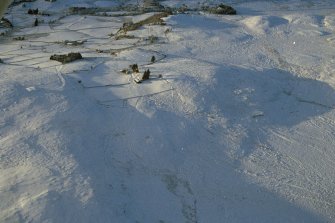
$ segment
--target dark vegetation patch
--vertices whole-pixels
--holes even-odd
[[[125,74],[131,74],[130,70],[128,69],[123,69],[119,71],[122,73]]]
[[[79,53],[71,53],[67,54],[59,54],[61,55],[55,54],[50,57],[50,60],[54,60],[62,63],[63,64],[69,63],[83,58],[81,54]]]
[[[150,73],[151,73],[149,69],[145,70],[142,76],[143,77],[138,77],[134,78],[134,82],[139,84],[146,80],[149,80],[150,78]]]
[[[35,1],[37,0],[15,0],[17,1],[12,1],[14,2],[10,5],[14,6],[18,5],[22,3],[36,2]]]
[[[149,37],[145,39],[147,41],[151,44],[157,43],[159,41],[159,37],[151,35]]]
[[[188,6],[184,4],[181,5],[181,6],[173,10],[177,12],[175,13],[184,13],[190,10]]]
[[[39,13],[39,9],[38,8],[36,9],[28,9],[27,13],[30,15],[38,15]]]
[[[134,64],[130,65],[131,70],[132,68],[133,73],[139,73],[139,69],[137,64]]]
[[[108,12],[116,12],[123,11],[130,12],[130,16],[131,15],[135,15],[142,14],[138,8],[138,7],[130,5],[126,5],[126,6],[104,7],[89,7],[91,8],[85,7],[70,7],[68,10],[69,14],[88,15],[107,16],[112,16],[112,15],[108,15]],[[129,13],[123,13],[119,15],[113,15],[115,16],[124,16],[129,15]]]
[[[230,15],[236,15],[237,12],[236,11],[233,7],[226,5],[222,4],[218,4],[220,5],[212,7],[207,6],[203,7],[202,10],[213,14]]]
[[[82,15],[86,14],[91,15],[96,13],[102,10],[98,8],[94,8],[78,7],[71,7],[68,9],[70,14],[77,14]]]
[[[18,37],[14,37],[13,40],[20,41],[24,41],[25,39],[25,37],[23,36],[16,36]]]
[[[1,18],[0,21],[0,23],[3,27],[8,28],[12,28],[13,26],[11,22],[7,19],[5,18]]]
[[[120,34],[122,35],[117,35],[115,38],[115,40],[128,39],[134,39],[139,38],[134,36],[135,35]]]
[[[156,14],[149,17],[145,19],[135,23],[132,22],[128,23],[124,23],[122,27],[120,28],[116,34],[117,35],[121,33],[127,33],[128,31],[132,31],[137,30],[143,26],[146,25],[165,25],[165,23],[163,19],[161,19],[168,16],[172,14],[168,12],[163,12]]]
[[[143,2],[143,6],[142,10],[145,12],[152,11],[164,11],[164,6],[161,5],[158,0],[144,0]]]
[[[143,76],[142,75],[142,80],[148,80],[150,77],[150,71],[148,68],[146,71],[145,69]]]
[[[68,11],[71,14],[91,15],[110,16],[118,16],[135,15],[139,15],[148,12],[158,12],[167,11],[168,9],[160,4],[158,0],[144,0],[142,4],[138,3],[136,4],[129,4],[123,3],[118,6],[98,8],[98,7],[89,8],[87,7],[70,7]],[[119,14],[109,15],[108,12],[128,12]],[[49,0],[47,1],[51,1],[53,0]]]
[[[39,24],[39,20],[36,18],[35,17],[34,26],[38,26]]]
[[[85,40],[81,40],[75,41],[66,40],[62,42],[60,42],[67,46],[78,46],[82,45],[86,42]]]

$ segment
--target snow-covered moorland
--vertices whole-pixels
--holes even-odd
[[[37,0],[23,3],[16,0],[5,16],[14,25],[13,29],[0,25],[0,178],[0,222],[118,222],[141,223],[302,222],[335,222],[335,10],[332,0],[225,1],[237,10],[237,15],[214,15],[197,9],[221,3],[217,1],[168,0],[159,2],[161,7],[137,1],[58,0],[54,1]],[[81,53],[82,59],[63,64],[49,58],[53,55],[66,54],[72,52]],[[172,15],[157,16],[163,5],[175,9]],[[150,69],[150,79],[138,83],[144,71]],[[137,63],[140,73],[133,73],[128,66]],[[149,9],[139,13],[138,4]],[[36,15],[27,14],[28,9],[37,10]]]

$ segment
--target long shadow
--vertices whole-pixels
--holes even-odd
[[[150,98],[144,98],[140,100],[141,107],[115,107],[108,109],[102,107],[75,81],[69,79],[64,91],[71,108],[55,116],[55,126],[63,137],[67,139],[67,148],[77,163],[76,171],[68,177],[74,186],[57,191],[50,191],[41,219],[51,219],[55,222],[233,222],[325,222],[321,217],[289,202],[275,194],[259,186],[246,181],[236,170],[237,166],[225,155],[226,148],[204,129],[202,123],[159,108],[149,115],[144,112],[155,106]],[[219,68],[217,75],[218,80],[213,92],[214,96],[206,99],[208,105],[217,104],[232,125],[250,123],[256,118],[260,119],[257,125],[267,124],[290,126],[330,110],[334,93],[332,87],[319,82],[297,78],[289,74],[274,70],[259,72],[241,68]],[[255,110],[263,113],[262,117],[251,117]],[[82,187],[80,178],[86,179],[87,187]],[[296,98],[304,97],[306,92],[310,93],[300,101]],[[63,128],[59,123],[70,123]],[[294,112],[302,113],[294,116]],[[316,92],[311,93],[310,87]]]
[[[207,107],[215,106],[221,109],[223,116],[226,117],[230,126],[242,126],[248,130],[248,134],[241,148],[247,157],[252,151],[252,143],[248,140],[253,140],[259,137],[267,138],[265,133],[261,129],[276,127],[291,127],[315,117],[331,111],[335,108],[335,90],[328,84],[320,81],[299,77],[285,71],[276,69],[254,70],[248,68],[238,67],[219,67],[215,76],[217,84],[213,88],[208,98],[206,98],[207,103]]]

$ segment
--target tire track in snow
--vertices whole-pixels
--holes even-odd
[[[56,69],[57,75],[60,81],[60,85],[61,84],[59,88],[59,90],[63,90],[66,84],[66,82],[64,78],[62,73],[61,72],[62,68],[63,70],[63,65],[59,65],[61,66],[57,66]]]
[[[303,167],[297,171],[293,171],[296,166],[290,166],[282,164],[276,164],[276,159],[270,158],[268,156],[267,161],[263,161],[263,162],[275,164],[272,169],[267,170],[263,175],[256,176],[258,183],[265,184],[266,187],[269,187],[276,191],[281,191],[281,195],[282,194],[289,199],[299,200],[300,198],[304,198],[299,202],[304,202],[305,198],[316,202],[323,206],[332,207],[333,198],[328,195],[333,193],[330,189],[326,188],[321,184],[315,183],[319,181],[310,180],[310,178],[305,174],[301,173]],[[290,171],[293,175],[291,177],[286,173],[282,170]],[[299,186],[299,184],[306,185],[310,185],[310,187]],[[305,180],[304,179],[309,183],[301,183]],[[277,170],[281,170],[281,172],[277,172]],[[255,175],[251,177],[255,179]],[[320,192],[320,187],[322,189]],[[292,188],[288,189],[287,187]],[[268,164],[264,164],[265,166]],[[263,166],[262,164],[259,165]]]
[[[306,138],[305,136],[298,132],[299,137],[297,139],[290,137],[292,138],[289,138],[278,132],[273,130],[270,130],[270,134],[271,133],[287,142],[290,146],[290,144],[292,145],[296,144],[298,145],[302,143],[301,140],[302,139]],[[315,168],[311,166],[308,162],[303,163],[303,162],[296,158],[295,158],[292,160],[298,161],[300,167],[304,169],[306,168],[303,166],[309,166],[309,169],[317,172]],[[317,148],[316,149],[320,154],[324,154],[322,151]],[[307,143],[306,146],[310,148],[316,148],[314,147],[313,147]],[[322,174],[319,171],[318,174],[321,177]],[[326,158],[328,156],[327,154],[323,156]],[[293,158],[292,155],[291,157]]]
[[[333,195],[335,186],[334,181],[329,181],[329,177],[333,176],[334,174],[333,168],[328,167],[324,169],[317,168],[302,156],[302,160],[296,156],[295,156],[283,151],[279,148],[272,148],[266,145],[260,145],[254,154],[251,155],[247,160],[251,168],[251,172],[256,171],[255,174],[251,174],[251,177],[273,189],[281,191],[289,198],[294,197],[304,203],[308,206],[310,205],[303,200],[306,199],[318,203],[314,205],[320,206],[323,211],[326,206],[328,211],[333,208],[335,199]],[[280,142],[281,148],[295,148],[295,145],[303,143],[308,145],[308,142],[301,142],[302,137],[304,136],[298,135],[299,140],[294,137],[288,137],[276,131],[271,130],[271,133],[280,140],[284,140],[284,144]],[[262,168],[268,167],[268,163],[272,163],[271,168],[266,168],[267,170],[261,172]],[[286,186],[297,189],[295,191],[284,187]],[[323,170],[330,170],[324,173]],[[247,164],[246,169],[249,169]],[[251,166],[256,165],[255,168]],[[274,144],[277,145],[278,141]]]
[[[277,165],[282,166],[278,169],[284,169],[289,172],[290,172],[295,176],[301,176],[302,178],[307,180],[310,184],[311,185],[316,185],[322,188],[326,191],[328,190],[327,188],[320,184],[318,180],[313,180],[310,178],[308,173],[306,173],[306,166],[298,159],[292,156],[291,156],[287,153],[281,152],[276,150],[276,151],[270,149],[269,150],[267,146],[259,147],[260,148],[262,148],[262,152],[268,155],[267,156],[267,157],[271,157],[274,163],[279,164]],[[292,162],[288,161],[289,160],[293,161],[296,165],[293,165]],[[287,175],[282,175],[285,176]]]

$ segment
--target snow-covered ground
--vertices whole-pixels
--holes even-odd
[[[67,12],[71,6],[112,8],[121,4],[138,3],[129,1],[59,0],[52,2],[38,0],[10,8],[7,17],[14,25],[14,29],[0,28],[5,34],[0,37],[0,160],[0,222],[110,222],[149,223],[294,222],[335,222],[335,10],[332,0],[316,1],[289,0],[285,1],[226,1],[237,10],[237,16],[222,16],[196,12],[172,15],[164,19],[167,25],[150,25],[127,33],[130,37],[117,40],[108,34],[115,34],[124,22],[144,20],[153,14],[110,16],[75,15]],[[150,68],[152,78],[140,84],[134,82],[134,76],[121,73],[123,69],[134,63],[138,64],[141,72]],[[49,59],[51,55],[79,51],[85,58],[65,65]],[[199,6],[199,1],[169,1],[160,2],[171,7],[187,4],[190,8]],[[37,8],[51,16],[25,14],[29,8]],[[39,18],[39,26],[33,27],[35,18]],[[74,46],[64,41],[77,41]],[[113,11],[108,14],[128,13]],[[220,1],[203,1],[207,4]],[[151,64],[152,55],[157,59]]]

